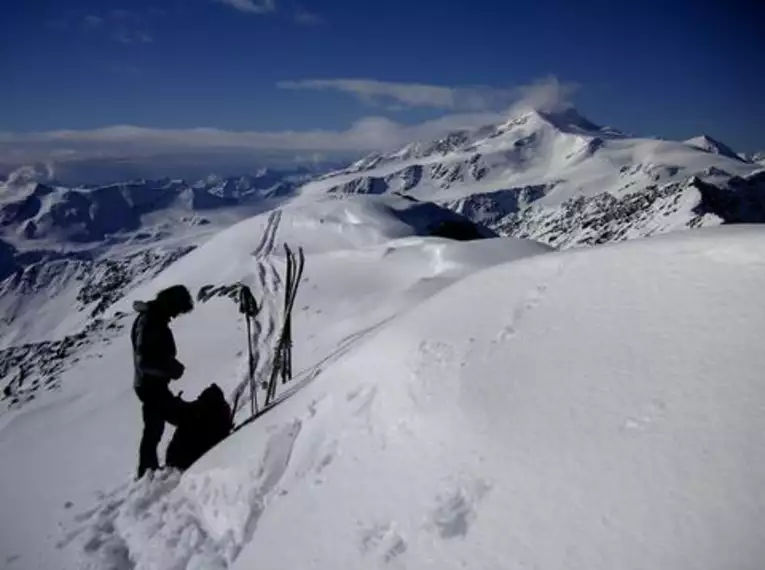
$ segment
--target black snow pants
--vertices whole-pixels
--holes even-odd
[[[135,390],[138,397],[142,403],[143,431],[139,449],[139,463],[137,473],[137,479],[141,478],[147,470],[155,470],[159,468],[157,448],[162,438],[166,422],[176,426],[180,423],[184,412],[188,404],[171,393],[167,384],[161,381],[149,382]]]

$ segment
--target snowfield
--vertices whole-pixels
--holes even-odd
[[[224,230],[127,295],[108,311],[113,316],[168,285],[183,282],[207,301],[173,324],[186,376],[174,385],[190,400],[213,380],[230,394],[246,375],[244,324],[226,293],[237,280],[249,284],[264,307],[258,327],[259,372],[268,370],[267,350],[278,335],[284,262],[282,243],[306,247],[306,269],[293,314],[295,380],[279,389],[278,405],[228,438],[182,475],[163,473],[133,483],[141,414],[134,394],[127,328],[92,346],[63,375],[60,389],[0,415],[0,564],[11,569],[154,569],[523,568],[761,570],[765,552],[765,354],[762,350],[765,272],[765,229],[754,226],[721,227],[560,253],[530,241],[506,238],[461,242],[426,235],[440,209],[391,196],[297,201]]]

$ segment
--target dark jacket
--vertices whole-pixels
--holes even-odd
[[[133,349],[134,371],[134,388],[139,389],[160,383],[167,385],[171,380],[180,378],[185,368],[176,358],[177,351],[173,336],[169,326],[169,317],[160,309],[155,300],[147,303],[141,302],[136,302],[133,307],[138,313],[131,330],[131,338]]]

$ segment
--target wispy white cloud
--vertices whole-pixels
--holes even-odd
[[[512,111],[527,109],[535,109],[545,111],[558,111],[573,106],[572,98],[580,88],[580,84],[573,82],[561,82],[557,77],[550,75],[535,81],[528,85],[522,85],[515,88],[519,99],[514,103]]]
[[[468,111],[472,112],[502,109],[520,101],[527,101],[537,108],[567,99],[575,90],[576,86],[566,83],[561,83],[554,77],[547,77],[530,85],[501,88],[486,86],[442,86],[427,84],[379,81],[374,79],[314,79],[280,82],[277,86],[283,89],[306,90],[332,90],[350,94],[366,104],[383,107],[389,110],[403,110],[409,108],[430,108],[454,111]]]
[[[349,94],[370,105],[390,107],[391,104],[407,107],[421,107],[461,111],[476,111],[500,108],[509,104],[518,95],[514,89],[505,89],[483,86],[454,87],[415,83],[390,82],[364,78],[362,79],[313,79],[281,82],[278,87],[286,89],[333,90]]]
[[[213,0],[219,3],[227,5],[241,12],[253,14],[267,14],[276,10],[276,4],[275,0]]]
[[[510,114],[528,108],[551,111],[569,107],[574,85],[559,82],[554,76],[527,85],[514,88],[516,99],[506,108],[466,112],[450,112],[439,118],[414,124],[406,124],[380,116],[366,116],[345,129],[331,130],[327,129],[268,131],[234,131],[215,128],[164,129],[121,125],[88,130],[61,130],[31,133],[0,132],[0,165],[20,165],[38,162],[75,163],[129,162],[134,165],[159,163],[161,157],[173,156],[174,164],[188,164],[201,160],[219,161],[226,157],[249,157],[254,160],[267,156],[293,157],[315,155],[348,157],[372,151],[392,150],[413,141],[432,140],[455,130],[470,129],[501,122]],[[419,96],[408,94],[409,100],[420,101]]]
[[[324,23],[324,18],[317,14],[309,11],[302,8],[298,8],[295,13],[294,17],[296,22],[301,25],[310,26],[316,26],[320,25]]]
[[[285,81],[278,83],[278,87],[283,89],[306,90],[333,90],[351,94],[366,103],[371,104],[381,103],[385,100],[392,100],[411,107],[421,107],[454,108],[454,93],[452,88],[413,83],[407,83],[385,82],[372,79],[307,79],[294,81]]]
[[[414,125],[405,125],[383,117],[373,116],[362,118],[346,130],[262,131],[232,131],[214,128],[164,129],[129,126],[115,126],[89,130],[63,130],[21,134],[9,132],[0,132],[0,163],[17,164],[55,160],[79,160],[129,157],[133,159],[154,156],[165,153],[213,152],[288,153],[311,153],[356,154],[399,147],[413,140],[428,140],[457,129],[472,128],[499,121],[505,117],[503,113],[469,113],[451,115]]]

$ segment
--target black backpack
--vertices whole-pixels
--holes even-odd
[[[204,390],[195,401],[190,402],[178,425],[167,449],[165,462],[168,467],[184,470],[189,468],[193,463],[218,443],[227,437],[232,430],[231,409],[218,385],[213,383]]]

